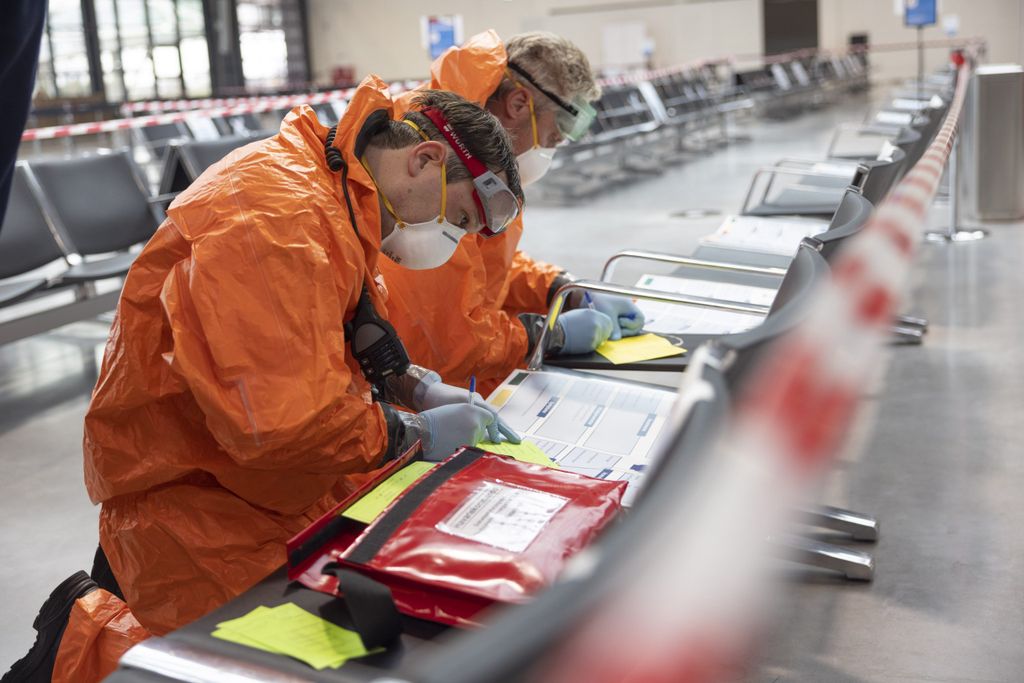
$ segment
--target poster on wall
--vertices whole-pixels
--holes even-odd
[[[450,47],[461,45],[463,38],[463,21],[461,15],[455,15],[430,15],[421,17],[421,34],[423,46],[427,49],[431,60],[436,59]]]
[[[937,0],[905,0],[904,11],[904,22],[906,27],[921,27],[935,25],[937,22]]]

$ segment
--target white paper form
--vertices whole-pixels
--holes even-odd
[[[595,377],[586,377],[554,372],[516,370],[488,398],[508,424],[535,443],[562,468],[597,478],[628,481],[624,504],[630,507],[648,464],[648,459],[675,401],[676,392]]]
[[[750,216],[728,216],[716,232],[700,239],[700,243],[706,245],[793,256],[803,238],[820,234],[828,229],[828,221],[810,219],[788,218],[765,218]]]
[[[857,170],[858,162],[818,162],[810,165],[810,171],[815,173],[832,176],[841,177],[852,179]]]
[[[695,306],[638,299],[635,303],[645,315],[644,331],[662,334],[729,334],[746,330],[759,324],[764,319],[762,315],[739,313]],[[637,281],[637,287],[711,299],[770,306],[777,290],[760,287],[645,274]]]
[[[644,331],[662,334],[674,334],[679,335],[692,334],[721,335],[741,332],[757,325],[763,320],[763,316],[668,303],[639,300],[635,303],[645,315]]]
[[[635,287],[723,301],[769,307],[774,299],[778,289],[772,288],[670,276],[643,274]]]

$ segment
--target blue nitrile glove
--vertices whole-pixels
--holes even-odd
[[[414,417],[418,427],[425,461],[438,462],[448,457],[461,446],[474,446],[486,438],[494,442],[488,433],[496,418],[493,412],[484,407],[462,402],[463,403],[444,405],[423,411]]]
[[[460,404],[469,404],[471,395],[473,405],[489,411],[493,416],[494,420],[487,428],[489,441],[493,443],[500,443],[503,439],[516,444],[521,443],[521,436],[503,421],[497,413],[484,399],[479,393],[471,393],[465,389],[439,382],[435,382],[426,387],[415,408],[420,411],[433,409],[442,406]]]
[[[573,310],[563,313],[557,318],[556,326],[560,329],[563,340],[557,350],[558,354],[579,354],[591,352],[603,343],[608,340],[613,330],[613,322],[609,316],[599,311],[587,308]]]
[[[613,323],[613,328],[610,338],[612,340],[618,340],[625,336],[633,336],[639,334],[645,323],[643,312],[627,297],[592,292],[588,293],[594,309],[607,315]]]

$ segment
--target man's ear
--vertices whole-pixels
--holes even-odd
[[[415,177],[420,174],[423,170],[432,165],[440,166],[447,156],[447,147],[439,141],[430,140],[432,141],[424,141],[411,148],[408,155],[408,172],[411,177]]]
[[[498,118],[508,123],[507,128],[512,128],[529,119],[530,113],[530,96],[525,88],[518,87],[507,93],[501,102],[501,109],[504,116]]]

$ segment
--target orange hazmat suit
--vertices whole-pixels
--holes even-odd
[[[73,605],[57,653],[51,678],[52,683],[98,683],[114,671],[121,656],[134,645],[148,638],[149,634],[139,623],[123,601],[103,589],[97,589],[77,600]]]
[[[327,131],[308,106],[291,111],[274,137],[243,147],[212,167],[170,205],[168,217],[136,260],[125,282],[94,395],[85,420],[84,455],[86,484],[92,501],[102,504],[99,539],[132,613],[145,628],[159,635],[198,618],[246,590],[285,562],[285,541],[319,517],[352,487],[353,478],[380,465],[388,447],[387,420],[346,345],[343,323],[352,317],[364,284],[381,316],[386,293],[377,271],[381,214],[375,185],[354,154],[356,139],[372,120],[393,114],[385,83],[371,76],[360,85],[341,121],[334,144],[347,162],[347,203],[341,175],[328,170],[323,149]]]
[[[488,238],[471,234],[462,239],[451,260],[437,269],[416,271],[405,269],[383,256],[379,264],[389,286],[389,319],[403,340],[412,362],[436,370],[446,383],[467,386],[471,375],[476,375],[479,388],[485,395],[514,369],[523,366],[528,349],[528,334],[517,316],[521,313],[547,313],[547,293],[562,268],[535,261],[517,249],[523,231],[522,214],[501,234]],[[493,30],[473,36],[463,47],[449,49],[432,64],[429,88],[449,90],[483,107],[506,73],[507,57],[502,41]],[[397,114],[407,110],[418,93],[415,89],[398,97],[395,104]]]

